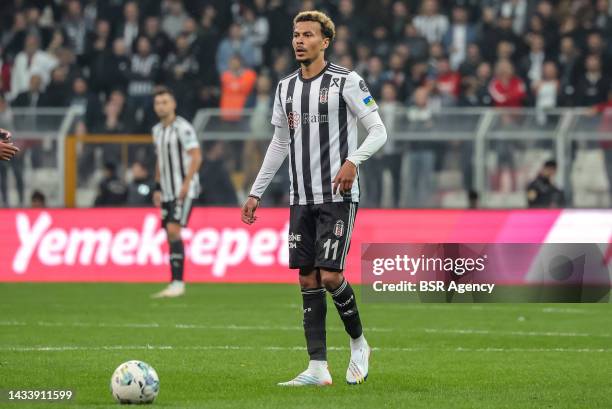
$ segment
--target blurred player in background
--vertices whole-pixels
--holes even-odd
[[[300,68],[278,82],[271,123],[275,126],[274,134],[260,170],[242,210],[242,221],[251,225],[256,219],[255,213],[262,195],[288,154],[290,158],[290,204],[289,259],[290,268],[299,270],[299,280],[302,291],[304,317],[303,322],[310,362],[307,369],[292,380],[278,384],[282,386],[328,385],[333,382],[327,366],[326,336],[326,290],[330,293],[350,339],[351,355],[345,379],[350,385],[364,382],[368,374],[370,348],[364,336],[353,289],[343,276],[359,199],[358,166],[380,148],[387,139],[386,130],[377,111],[377,107],[363,79],[356,73],[326,61],[323,54],[335,37],[335,27],[329,17],[317,10],[299,13],[294,20],[292,45]],[[359,148],[357,137],[357,122],[358,118],[368,131],[368,136]]]
[[[156,298],[165,297],[175,297],[183,295],[185,291],[185,286],[183,278],[184,270],[184,247],[181,235],[181,228],[186,226],[191,212],[193,201],[198,196],[200,189],[198,171],[202,161],[201,151],[195,130],[189,122],[176,114],[176,99],[169,89],[161,88],[154,94],[154,109],[160,121],[152,130],[157,155],[156,176],[155,174],[156,190],[153,197],[155,205],[161,209],[162,226],[166,229],[170,251],[170,264],[172,276],[172,280],[169,286],[160,292],[152,296]]]

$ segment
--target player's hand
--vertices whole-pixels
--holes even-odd
[[[19,149],[11,143],[3,142],[5,141],[0,141],[0,160],[3,160],[8,161],[14,157],[17,152],[19,152]]]
[[[153,203],[155,207],[160,208],[161,206],[161,193],[159,190],[155,190],[153,194]]]
[[[178,198],[180,202],[184,202],[184,200],[186,197],[189,190],[190,185],[190,181],[185,181],[182,185],[179,193],[179,197]]]
[[[259,200],[251,196],[249,196],[242,207],[241,216],[243,222],[249,225],[253,224],[257,219],[255,215],[256,210],[259,205]]]
[[[357,174],[357,167],[353,163],[348,160],[346,160],[340,169],[333,181],[333,195],[338,193],[343,194],[350,191]]]

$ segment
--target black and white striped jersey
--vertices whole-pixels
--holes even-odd
[[[290,191],[290,204],[316,204],[347,201],[359,202],[359,186],[358,179],[354,182],[351,193],[347,192],[344,196],[332,193],[333,179],[348,156],[358,148],[358,135],[357,120],[376,110],[377,106],[364,80],[356,73],[334,64],[328,62],[325,68],[319,75],[310,79],[303,79],[299,69],[279,81],[276,92],[271,123],[278,127],[288,128],[290,137],[289,151]]]
[[[155,145],[160,173],[160,180],[162,199],[164,202],[174,200],[178,198],[183,181],[188,171],[191,162],[191,158],[187,152],[194,148],[198,148],[199,144],[194,127],[188,121],[178,115],[175,120],[165,128],[161,122],[157,124],[152,128],[152,132]],[[189,191],[187,196],[192,199],[197,197],[200,191],[199,177],[197,171],[192,178]]]

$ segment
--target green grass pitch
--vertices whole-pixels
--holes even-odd
[[[329,361],[334,383],[331,387],[290,389],[276,387],[276,382],[288,380],[304,369],[308,361],[301,329],[301,299],[296,285],[189,284],[186,297],[155,301],[148,297],[162,285],[140,284],[0,284],[0,389],[70,388],[77,393],[74,401],[67,403],[0,403],[5,408],[117,408],[108,389],[112,372],[121,362],[136,358],[152,364],[161,378],[160,394],[153,407],[166,408],[488,408],[570,408],[591,409],[612,407],[612,310],[610,304],[410,304],[360,303],[360,309],[368,340],[374,348],[369,378],[363,386],[346,386],[344,376],[348,359],[348,340],[332,302],[328,299],[328,331]]]

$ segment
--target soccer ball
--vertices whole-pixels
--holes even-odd
[[[131,360],[120,365],[113,374],[111,380],[111,392],[116,401],[123,404],[152,403],[158,394],[159,390],[159,378],[155,370],[149,365],[141,361],[135,360]]]

